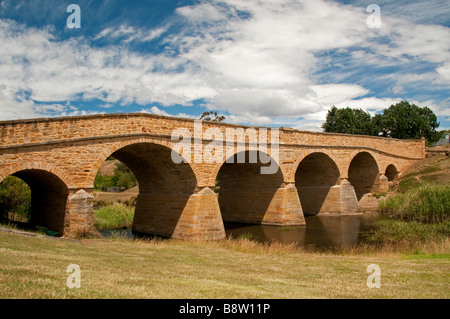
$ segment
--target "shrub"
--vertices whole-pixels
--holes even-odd
[[[449,219],[450,209],[450,186],[445,186],[434,184],[419,184],[419,186],[409,189],[403,194],[398,194],[390,197],[380,202],[380,208],[383,213],[394,215],[403,219],[424,222],[441,222]]]
[[[122,204],[118,203],[102,207],[94,212],[95,218],[95,228],[99,229],[111,228],[110,229],[116,228],[120,228],[131,227],[133,221],[134,215],[134,207],[129,207]]]
[[[450,221],[446,221],[439,223],[424,223],[416,221],[408,221],[389,218],[383,218],[371,225],[370,230],[364,232],[365,241],[368,242],[390,244],[400,245],[405,244],[412,247],[429,242],[444,240],[450,236]]]
[[[128,167],[124,164],[120,162],[116,164],[116,168],[113,175],[103,175],[99,172],[96,176],[94,182],[94,189],[99,190],[103,190],[109,187],[120,187],[124,189],[128,189],[137,185],[137,179]]]
[[[7,221],[9,220],[14,221],[28,221],[30,216],[31,200],[31,191],[28,185],[22,180],[13,176],[9,176],[0,183],[0,219]]]

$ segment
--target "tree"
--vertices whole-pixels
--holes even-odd
[[[376,130],[371,120],[371,115],[367,112],[361,109],[355,109],[348,107],[340,109],[334,106],[328,111],[326,118],[326,122],[321,125],[325,132],[343,133],[350,134],[372,135],[376,135]]]
[[[209,121],[213,121],[220,122],[224,120],[225,118],[225,116],[221,115],[220,117],[217,112],[210,111],[208,112],[204,112],[199,119],[202,120]]]
[[[31,200],[31,191],[28,185],[22,180],[18,178],[13,176],[9,176],[3,180],[0,184],[0,220],[13,220],[11,221],[24,220],[22,219],[28,220],[30,216]]]
[[[431,145],[439,140],[440,134],[437,130],[440,124],[437,122],[437,118],[433,111],[427,107],[420,107],[406,101],[402,101],[384,110],[382,115],[377,116],[374,120],[379,128],[382,136],[403,139],[419,139],[423,137],[427,140],[427,144]]]
[[[361,109],[354,109],[348,108],[339,109],[334,106],[328,111],[326,119],[322,126],[325,132],[369,135],[389,137],[401,139],[419,139],[423,136],[427,141],[427,145],[431,145],[439,140],[441,133],[437,131],[439,124],[436,116],[430,108],[426,107],[419,107],[406,101],[402,101],[384,110],[382,114],[376,114],[372,117],[366,112]]]
[[[118,162],[114,171],[114,175],[102,175],[99,171],[97,174],[94,181],[94,189],[105,189],[109,187],[119,187],[123,188],[128,189],[137,185],[138,183],[137,179],[131,170],[122,162]]]

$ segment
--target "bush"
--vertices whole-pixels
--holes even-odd
[[[450,237],[450,221],[445,221],[441,223],[424,223],[416,221],[407,221],[384,217],[370,226],[369,230],[364,232],[363,235],[366,242],[401,245],[405,244],[411,247],[415,247],[428,242],[437,242]]]
[[[0,183],[0,219],[7,221],[23,221],[27,222],[30,216],[31,204],[31,191],[28,185],[22,180],[13,176],[9,176]]]
[[[120,162],[116,164],[116,168],[113,175],[103,175],[97,172],[94,182],[94,189],[99,190],[103,190],[110,187],[120,187],[124,189],[128,189],[133,187],[137,185],[137,179],[128,167]]]
[[[131,227],[133,221],[134,215],[134,207],[126,206],[122,204],[118,203],[102,207],[94,212],[95,218],[95,227],[98,229],[103,229],[107,228],[111,229],[118,228],[126,228]]]
[[[380,208],[383,213],[399,217],[403,219],[421,222],[433,222],[435,223],[449,220],[450,208],[450,186],[445,186],[434,184],[419,184],[418,186],[408,190],[403,194],[398,194],[390,197],[385,200],[380,202]]]

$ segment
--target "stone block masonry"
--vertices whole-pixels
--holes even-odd
[[[0,122],[0,181],[12,174],[24,180],[32,188],[32,222],[60,232],[64,237],[74,237],[93,229],[93,182],[102,163],[111,155],[125,163],[138,178],[139,190],[133,229],[137,231],[178,238],[222,239],[225,235],[223,220],[276,225],[305,225],[304,214],[332,213],[337,214],[352,214],[364,211],[371,193],[380,193],[388,187],[388,181],[405,172],[416,161],[425,157],[425,140],[400,140],[376,137],[301,131],[288,128],[279,128],[277,141],[272,140],[270,128],[266,129],[268,145],[263,150],[266,155],[272,156],[271,143],[277,143],[276,172],[272,174],[260,174],[264,163],[227,163],[227,155],[245,151],[246,157],[255,149],[246,141],[243,149],[236,139],[228,140],[226,133],[230,128],[242,130],[253,128],[260,134],[259,128],[214,122],[202,122],[201,144],[192,143],[190,154],[203,153],[211,142],[211,137],[205,138],[202,133],[211,128],[222,133],[223,140],[217,142],[225,147],[222,158],[215,162],[202,162],[174,163],[170,154],[179,141],[171,138],[176,129],[185,129],[193,134],[196,128],[194,120],[137,113],[132,113],[6,121]]]

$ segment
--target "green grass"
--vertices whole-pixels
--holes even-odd
[[[441,185],[430,183],[422,183],[412,187],[411,187],[404,193],[399,193],[388,198],[380,202],[381,211],[385,214],[393,215],[399,218],[408,220],[424,222],[441,222],[449,219],[450,215],[450,186]]]
[[[250,232],[246,232],[241,234],[236,238],[240,239],[255,240],[256,240],[256,236]]]
[[[364,254],[348,252],[338,254],[327,252],[309,252],[296,247],[277,244],[265,245],[247,240],[227,240],[212,242],[197,242],[170,240],[151,240],[95,239],[79,241],[72,241],[24,236],[0,232],[0,298],[214,298],[264,298],[268,299],[293,298],[450,298],[450,276],[449,243],[431,253],[409,254],[369,251]],[[369,289],[366,285],[368,275],[367,266],[375,263],[381,267],[381,289]],[[69,275],[66,271],[69,264],[78,264],[81,269],[81,288],[69,289],[66,284]]]
[[[418,249],[422,244],[435,242],[436,243],[442,242],[446,240],[450,237],[450,221],[446,221],[438,223],[424,223],[417,221],[408,221],[396,219],[395,218],[383,217],[370,226],[368,230],[363,233],[364,239],[365,242],[398,247],[409,247],[412,249]]]
[[[401,180],[398,185],[397,190],[400,193],[404,193],[411,189],[412,189],[418,186],[420,183],[417,179],[411,176],[408,176]]]
[[[94,212],[95,223],[95,228],[100,229],[109,229],[120,228],[131,227],[133,221],[134,213],[134,207],[130,207],[119,203],[114,204],[102,207]]]
[[[426,167],[420,171],[420,174],[427,174],[436,172],[440,171],[440,167],[437,165],[431,165]]]
[[[131,240],[118,237],[106,239],[86,239],[79,241],[23,236],[0,232],[0,298],[243,298],[264,298],[268,299],[293,298],[450,298],[450,247],[449,186],[423,184],[412,175],[400,182],[399,193],[387,197],[381,207],[386,215],[370,227],[364,234],[365,242],[356,246],[333,250],[317,250],[278,243],[262,244],[252,240],[252,236],[246,232],[241,238],[210,242],[163,240]],[[135,210],[121,203],[104,207],[95,212],[95,224],[98,229],[130,227]],[[382,270],[381,289],[370,289],[366,286],[367,268],[371,264],[378,264]],[[68,275],[66,271],[68,264],[78,264],[81,269],[81,289],[69,289],[66,284]],[[433,167],[425,172],[432,173],[436,172]],[[287,227],[279,231],[291,229]]]
[[[407,247],[419,251],[421,246],[425,243],[433,243],[437,244],[447,240],[450,236],[450,186],[431,183],[415,182],[408,179],[402,181],[399,186],[402,191],[387,197],[386,199],[380,201],[380,209],[384,217],[369,226],[363,235],[365,242],[375,244],[385,248],[398,249],[402,247]],[[427,170],[428,171],[434,171],[434,168]]]

